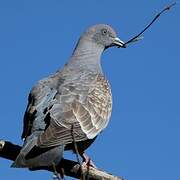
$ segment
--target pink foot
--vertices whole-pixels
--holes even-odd
[[[96,168],[98,168],[96,166],[87,154],[83,153],[82,155],[83,161],[82,166],[90,166]]]

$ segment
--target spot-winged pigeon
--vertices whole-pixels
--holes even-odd
[[[124,42],[117,37],[115,32],[109,25],[99,24],[91,27],[84,32],[80,38],[70,59],[63,69],[48,77],[39,81],[32,89],[29,96],[27,108],[24,117],[24,127],[22,137],[24,140],[24,144],[17,158],[12,166],[15,167],[30,167],[47,166],[59,163],[59,162],[63,156],[63,150],[71,150],[75,151],[74,146],[74,138],[77,145],[79,153],[86,162],[84,152],[90,145],[101,131],[107,126],[111,114],[112,106],[112,101],[111,90],[108,82],[104,76],[101,67],[101,55],[105,49],[114,46],[125,47]]]

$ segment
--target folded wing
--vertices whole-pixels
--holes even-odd
[[[44,118],[40,118],[42,129],[44,129],[38,138],[37,145],[42,148],[68,144],[73,142],[74,137],[76,142],[83,141],[88,139],[92,139],[95,137],[107,126],[111,112],[112,106],[112,100],[111,95],[110,88],[108,83],[102,75],[98,74],[84,73],[78,76],[73,76],[62,81],[63,78],[61,77],[61,83],[58,83],[60,79],[56,81],[56,86],[48,87],[51,92],[40,98],[36,98],[42,96],[36,92],[33,97],[35,101],[39,101],[38,103],[34,102],[34,106],[31,100],[29,106],[27,110],[27,114],[31,114],[31,118],[36,117],[33,113],[38,113],[39,109],[38,110],[39,105],[37,105],[41,103],[40,114],[44,113]],[[24,137],[26,137],[25,134],[29,134],[35,131],[34,125],[37,125],[31,119],[29,123],[25,119],[25,123]],[[26,124],[32,124],[30,127]],[[43,95],[42,90],[40,91]]]

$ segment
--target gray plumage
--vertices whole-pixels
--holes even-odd
[[[63,69],[48,77],[38,82],[32,89],[30,93],[27,107],[24,118],[24,127],[22,137],[24,140],[25,138],[23,147],[15,162],[13,163],[13,167],[28,167],[47,166],[53,163],[57,164],[63,156],[64,149],[66,150],[73,149],[73,135],[78,145],[78,149],[81,156],[85,150],[108,124],[112,108],[112,101],[111,90],[108,82],[104,76],[101,67],[101,55],[103,51],[109,47],[114,46],[124,47],[124,43],[116,37],[116,34],[110,26],[101,24],[90,27],[82,36],[81,36],[69,61],[64,67]]]

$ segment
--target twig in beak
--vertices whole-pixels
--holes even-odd
[[[176,2],[175,2],[173,3],[170,5],[169,5],[166,7],[156,15],[150,23],[138,34],[131,39],[126,42],[125,41],[125,45],[130,44],[128,43],[136,42],[144,38],[141,36],[154,22],[159,18],[161,14],[168,10],[169,10],[174,6],[176,5]]]

